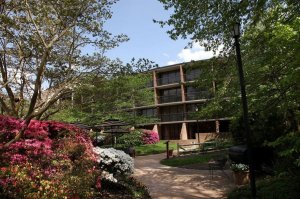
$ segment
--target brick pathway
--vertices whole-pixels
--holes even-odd
[[[234,187],[232,178],[227,176],[232,176],[231,171],[226,171],[226,174],[221,171],[215,171],[212,179],[209,173],[209,170],[202,170],[188,169],[165,166],[160,164],[159,161],[164,158],[165,158],[165,154],[157,154],[159,155],[140,156],[135,158],[135,168],[134,177],[135,177],[149,188],[150,194],[153,199],[197,199],[201,198],[205,199],[212,198],[226,198],[226,193]]]

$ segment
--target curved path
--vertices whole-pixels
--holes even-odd
[[[209,170],[202,170],[188,169],[173,167],[166,166],[159,163],[161,159],[165,159],[165,154],[157,154],[159,155],[140,156],[135,158],[135,169],[134,176],[141,182],[147,186],[151,195],[153,199],[196,199],[202,198],[206,199],[211,198],[226,198],[226,193],[234,187],[232,179],[227,176],[231,176],[230,171],[226,171],[226,175],[223,171],[215,171],[212,179],[209,173]]]

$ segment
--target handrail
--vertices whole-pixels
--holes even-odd
[[[163,96],[159,96],[157,97],[160,104],[161,103],[176,102],[181,101],[182,98],[181,95],[161,95]]]
[[[179,83],[181,81],[180,76],[175,76],[175,78],[166,77],[164,78],[157,78],[157,84],[158,86],[163,85],[165,85],[173,83]]]

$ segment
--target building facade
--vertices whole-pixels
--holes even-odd
[[[153,89],[154,104],[149,106],[135,107],[134,109],[136,114],[151,117],[155,117],[159,120],[155,122],[140,125],[146,128],[156,130],[159,134],[161,140],[194,140],[202,141],[213,135],[224,132],[228,132],[229,124],[229,120],[225,118],[204,119],[197,119],[197,111],[199,111],[207,101],[213,98],[215,90],[215,83],[213,82],[205,88],[201,89],[193,87],[193,83],[199,78],[201,78],[201,68],[190,68],[189,63],[184,63],[180,64],[172,65],[151,70],[153,81],[148,85],[149,89]]]

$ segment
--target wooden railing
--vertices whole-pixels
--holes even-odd
[[[217,148],[217,143],[215,142],[203,142],[203,143],[185,144],[177,144],[177,154],[178,156],[182,154],[188,153],[199,152],[205,152],[211,150],[213,150]]]

